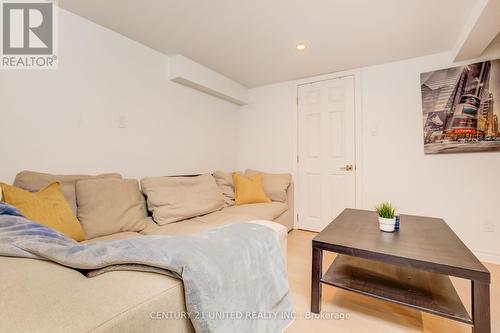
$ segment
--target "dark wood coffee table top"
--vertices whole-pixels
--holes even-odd
[[[404,265],[448,275],[490,282],[490,273],[486,268],[465,245],[452,230],[442,219],[407,215],[401,215],[401,229],[393,233],[387,233],[379,231],[377,214],[371,211],[352,209],[346,209],[338,217],[313,239],[313,245],[334,252],[386,262],[392,264]]]

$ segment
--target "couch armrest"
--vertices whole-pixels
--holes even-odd
[[[262,225],[272,229],[275,233],[276,239],[277,239],[279,243],[286,263],[287,253],[287,241],[288,231],[283,225],[265,220],[253,220],[247,222]]]
[[[141,331],[169,333],[194,333],[190,320],[152,320],[149,313],[158,311],[173,312],[185,311],[184,293],[181,281],[167,276],[153,273],[126,271],[109,272],[92,278],[87,278],[78,271],[52,262],[41,260],[0,256],[0,332],[38,332],[42,333],[87,332],[137,332]]]
[[[293,229],[294,225],[294,215],[295,217],[294,210],[294,184],[295,183],[291,182],[287,189],[287,201],[288,209],[273,221],[275,222],[283,225],[288,229],[286,230],[290,231]]]

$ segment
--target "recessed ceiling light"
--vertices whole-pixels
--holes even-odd
[[[306,45],[302,44],[298,44],[296,47],[297,50],[302,51],[306,49],[307,47]]]

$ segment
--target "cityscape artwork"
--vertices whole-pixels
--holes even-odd
[[[500,151],[499,119],[500,115],[500,59],[434,71],[421,74],[421,85],[424,134],[424,148],[425,154],[455,153],[471,152]]]

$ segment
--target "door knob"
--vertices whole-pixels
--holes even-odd
[[[352,164],[349,164],[344,167],[341,167],[340,170],[347,171],[352,171],[354,168]]]

